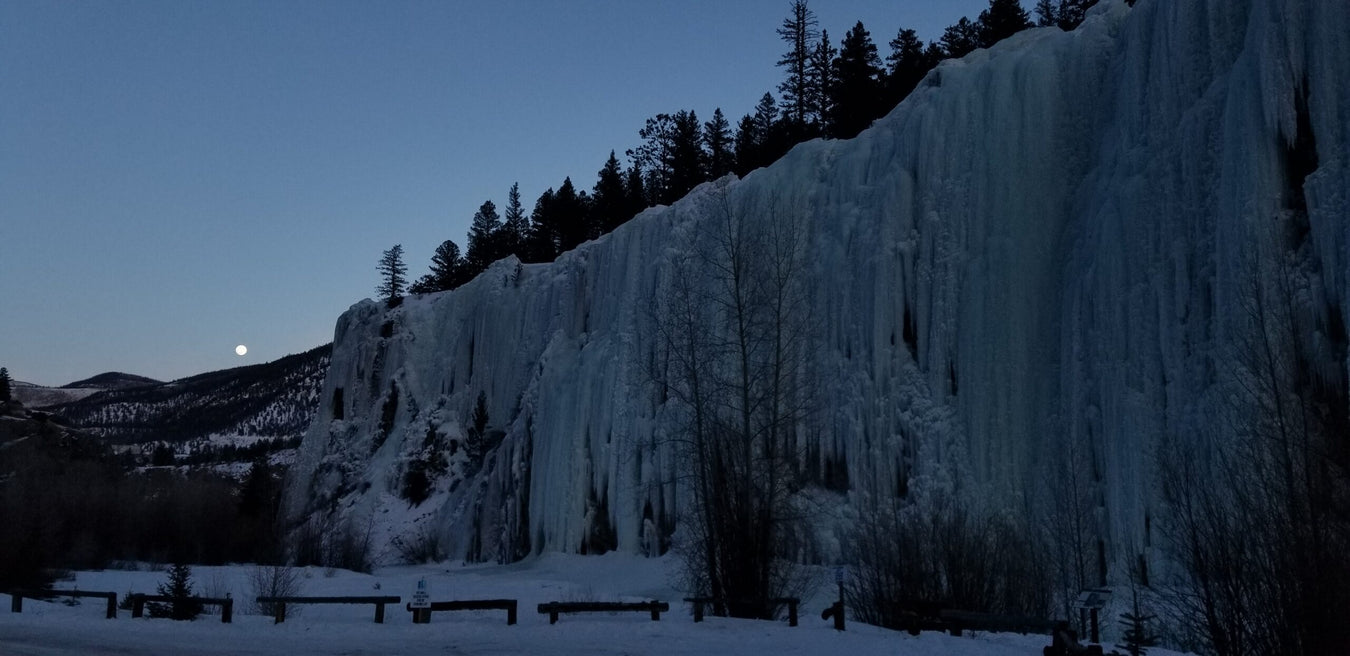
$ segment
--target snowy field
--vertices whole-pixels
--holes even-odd
[[[693,623],[687,606],[669,581],[670,559],[654,560],[615,554],[587,557],[555,554],[508,566],[432,566],[384,568],[372,575],[307,569],[299,595],[398,595],[410,601],[418,578],[427,577],[431,599],[516,598],[520,601],[518,625],[507,626],[504,611],[434,613],[430,625],[414,625],[404,607],[387,607],[385,625],[373,624],[373,605],[288,607],[287,622],[275,626],[270,618],[251,614],[250,566],[193,568],[194,589],[200,594],[223,596],[228,591],[237,602],[233,624],[221,624],[218,615],[204,616],[191,623],[159,619],[131,619],[129,611],[119,611],[117,620],[105,620],[103,600],[86,599],[78,606],[25,600],[21,615],[0,607],[0,654],[44,656],[88,654],[400,655],[404,654],[644,654],[905,655],[1003,656],[1040,654],[1048,637],[980,633],[957,638],[929,632],[917,637],[851,622],[842,634],[818,617],[825,599],[806,599],[798,628],[779,622],[710,618],[700,624]],[[544,601],[633,601],[649,599],[669,600],[672,610],[655,623],[644,613],[563,615],[555,626],[535,610]],[[108,570],[78,573],[73,584],[83,590],[154,593],[165,572]]]

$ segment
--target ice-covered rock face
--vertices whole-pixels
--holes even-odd
[[[648,551],[681,507],[670,401],[652,381],[675,262],[697,248],[721,206],[748,222],[799,221],[806,227],[815,412],[800,436],[811,458],[845,465],[850,498],[943,486],[978,502],[1032,513],[1043,503],[1052,464],[1071,446],[1091,472],[1106,544],[1141,544],[1148,514],[1159,512],[1151,456],[1159,443],[1213,434],[1217,387],[1238,328],[1239,298],[1252,256],[1282,247],[1276,220],[1296,204],[1307,209],[1307,258],[1317,273],[1310,288],[1330,314],[1344,315],[1350,218],[1350,3],[1327,0],[1140,0],[1134,8],[1105,0],[1076,32],[1036,29],[937,68],[902,105],[854,140],[806,142],[768,169],[701,187],[673,207],[652,208],[614,232],[542,266],[503,260],[457,291],[409,299],[396,309],[362,301],[340,318],[322,407],[291,474],[287,505],[294,516],[337,510],[375,528],[378,545],[422,532],[441,536],[450,556],[511,558],[533,550],[579,550],[604,525],[622,550]],[[442,458],[427,501],[415,507],[398,497],[410,462],[434,451]],[[490,450],[480,468],[464,455],[470,413],[480,392],[487,401]],[[1290,163],[1296,145],[1317,162],[1310,173]]]

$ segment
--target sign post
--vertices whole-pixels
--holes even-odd
[[[429,593],[425,577],[418,579],[416,588],[409,606],[413,611],[413,619],[414,623],[430,623],[430,604]]]
[[[1082,591],[1075,601],[1074,606],[1079,609],[1080,615],[1079,620],[1080,630],[1090,617],[1090,638],[1092,643],[1100,643],[1099,622],[1099,613],[1109,600],[1111,596],[1111,589],[1091,589]]]

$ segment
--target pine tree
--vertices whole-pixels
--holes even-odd
[[[880,61],[875,44],[860,20],[846,34],[834,64],[834,70],[837,82],[832,100],[834,108],[831,126],[832,135],[839,138],[852,138],[868,126],[881,113],[879,99],[882,90]]]
[[[1058,3],[1054,0],[1038,0],[1037,4],[1034,9],[1037,19],[1037,26],[1042,27],[1050,26],[1059,24],[1059,16],[1057,8]]]
[[[626,214],[630,216],[635,216],[651,205],[644,186],[642,172],[636,164],[631,164],[625,175],[625,193],[628,204],[628,210]]]
[[[813,92],[809,73],[813,41],[820,35],[815,28],[818,23],[814,13],[808,8],[806,0],[793,0],[789,17],[785,19],[776,33],[789,47],[777,64],[787,69],[786,79],[777,87],[782,95],[782,106],[786,120],[801,126],[807,124],[814,105]]]
[[[739,177],[743,177],[750,171],[759,166],[760,139],[753,116],[748,113],[739,120],[734,140],[735,164],[734,171]]]
[[[942,48],[946,58],[961,58],[980,47],[981,37],[981,25],[977,22],[971,22],[967,17],[962,17],[957,23],[946,28],[939,42]]]
[[[590,198],[585,192],[578,193],[568,176],[555,194],[553,212],[558,238],[559,253],[573,249],[587,239],[587,217],[589,212]]]
[[[1155,616],[1146,612],[1142,609],[1137,588],[1132,590],[1132,610],[1121,615],[1121,623],[1124,630],[1122,636],[1123,644],[1117,644],[1118,648],[1122,649],[1131,656],[1145,656],[1149,647],[1155,647],[1158,643],[1158,637],[1149,631],[1148,625],[1154,620]]]
[[[0,366],[0,403],[9,403],[12,399],[11,378],[6,368]]]
[[[152,617],[165,617],[177,620],[193,620],[203,611],[202,603],[192,600],[193,594],[191,579],[191,568],[185,564],[174,564],[168,571],[168,581],[157,585],[157,595],[173,597],[173,601],[166,604],[153,603],[149,605],[149,611]]]
[[[536,201],[532,213],[526,248],[529,262],[552,262],[558,254],[558,231],[554,208],[555,192],[550,187]]]
[[[717,108],[714,112],[712,119],[704,124],[702,138],[706,153],[707,179],[714,180],[722,177],[733,171],[734,165],[734,159],[732,139],[730,127],[721,110]]]
[[[402,298],[406,283],[406,266],[403,261],[403,249],[400,243],[383,252],[381,259],[377,268],[383,280],[377,288],[377,292],[382,300],[392,304]]]
[[[835,91],[836,81],[833,63],[839,52],[829,40],[828,31],[822,29],[820,38],[811,54],[810,69],[814,105],[811,111],[811,120],[816,134],[824,134],[832,111],[831,99]]]
[[[418,294],[430,293],[454,289],[467,281],[467,267],[461,255],[458,245],[452,240],[446,240],[436,248],[432,258],[432,262],[429,273],[425,275],[412,285],[410,292]]]
[[[499,257],[510,255],[521,256],[528,228],[528,218],[523,211],[517,182],[513,184],[509,192],[502,225],[495,240],[499,249]]]
[[[623,173],[614,151],[611,151],[604,165],[597,174],[597,181],[592,191],[592,201],[587,222],[587,239],[592,239],[604,233],[608,233],[631,217]]]
[[[1058,7],[1055,13],[1055,24],[1065,31],[1071,31],[1081,24],[1085,18],[1087,10],[1096,5],[1098,0],[1059,0]],[[1047,3],[1051,0],[1040,0]],[[1040,9],[1038,4],[1038,14]]]
[[[887,58],[889,69],[886,79],[888,94],[888,104],[893,106],[909,95],[936,62],[930,63],[925,54],[923,41],[919,40],[915,31],[911,29],[900,29],[895,39],[890,42],[892,52]]]
[[[468,248],[466,259],[471,276],[476,275],[499,258],[497,245],[494,238],[501,228],[502,224],[495,205],[491,200],[486,200],[474,214],[468,235]]]
[[[989,0],[989,7],[980,13],[979,22],[980,46],[987,48],[1004,39],[1016,33],[1034,26],[1028,13],[1021,6],[1019,0]]]
[[[693,110],[680,110],[672,117],[671,150],[671,178],[664,202],[668,204],[680,199],[696,186],[706,180],[702,142],[702,126]]]
[[[470,419],[471,423],[466,432],[465,450],[473,471],[478,470],[481,466],[488,447],[486,434],[489,418],[485,392],[480,392]]]
[[[662,113],[648,119],[639,133],[642,143],[637,147],[626,152],[628,158],[642,171],[645,194],[650,204],[666,203],[673,174],[674,118],[668,114]]]

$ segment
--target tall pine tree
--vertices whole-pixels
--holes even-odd
[[[622,170],[614,152],[612,150],[603,167],[599,170],[597,180],[592,192],[592,198],[587,225],[587,240],[596,237],[603,233],[608,233],[631,217],[627,195]]]
[[[377,293],[381,299],[391,304],[402,298],[406,283],[406,266],[403,260],[403,249],[400,243],[383,252],[377,268],[381,276],[381,282],[377,289]]]
[[[501,227],[495,240],[499,249],[499,256],[503,257],[513,254],[518,257],[522,256],[525,239],[528,229],[528,218],[523,211],[517,182],[513,184],[508,193],[508,199]]]
[[[558,228],[555,213],[555,191],[550,187],[537,199],[531,214],[531,222],[526,249],[529,262],[549,262],[554,260],[558,253]]]
[[[817,104],[813,99],[814,91],[810,77],[810,64],[813,42],[820,35],[816,29],[817,20],[813,12],[808,8],[806,0],[792,0],[789,17],[785,19],[776,34],[789,46],[777,65],[786,68],[786,77],[779,87],[785,120],[800,126],[807,126],[813,107]]]
[[[696,186],[706,180],[702,142],[702,126],[693,110],[681,110],[673,116],[671,139],[671,179],[663,203],[669,204],[681,198]]]
[[[453,289],[467,281],[466,276],[468,271],[458,246],[453,240],[446,240],[437,247],[433,255],[430,271],[412,285],[410,289],[412,293],[422,294]]]
[[[662,113],[648,119],[638,134],[642,141],[636,148],[627,151],[627,157],[643,172],[643,186],[649,204],[666,203],[673,175],[674,143],[674,118],[668,114]]]
[[[835,62],[834,69],[837,80],[833,102],[834,109],[831,130],[833,136],[840,138],[852,138],[868,126],[880,113],[879,99],[882,89],[880,61],[876,47],[863,23],[859,20],[846,34]]]
[[[717,108],[714,112],[712,119],[704,124],[702,139],[706,154],[707,178],[711,180],[721,178],[734,170],[734,156],[732,138],[730,127],[721,110]]]
[[[831,100],[835,91],[836,81],[834,70],[834,61],[838,55],[838,50],[831,44],[827,30],[822,30],[820,38],[813,49],[810,60],[810,73],[814,105],[811,110],[811,118],[815,134],[824,134],[832,113],[832,105]]]
[[[468,235],[468,251],[466,257],[469,269],[473,276],[486,269],[489,264],[499,259],[498,249],[495,239],[502,225],[495,204],[490,200],[486,200],[474,214]]]
[[[1016,33],[1034,26],[1028,13],[1021,6],[1019,0],[989,0],[989,7],[980,14],[979,21],[980,46],[987,48],[1004,39]]]
[[[981,39],[981,27],[978,22],[972,22],[966,17],[962,17],[957,23],[946,28],[939,42],[947,58],[960,58],[980,47]]]
[[[889,69],[886,78],[889,105],[893,106],[909,95],[936,62],[928,62],[924,45],[913,29],[900,29],[895,39],[890,42],[891,53],[886,59]]]
[[[578,193],[568,176],[555,194],[553,212],[557,228],[559,253],[571,250],[587,239],[587,227],[586,222],[590,201],[589,196],[584,192]]]

